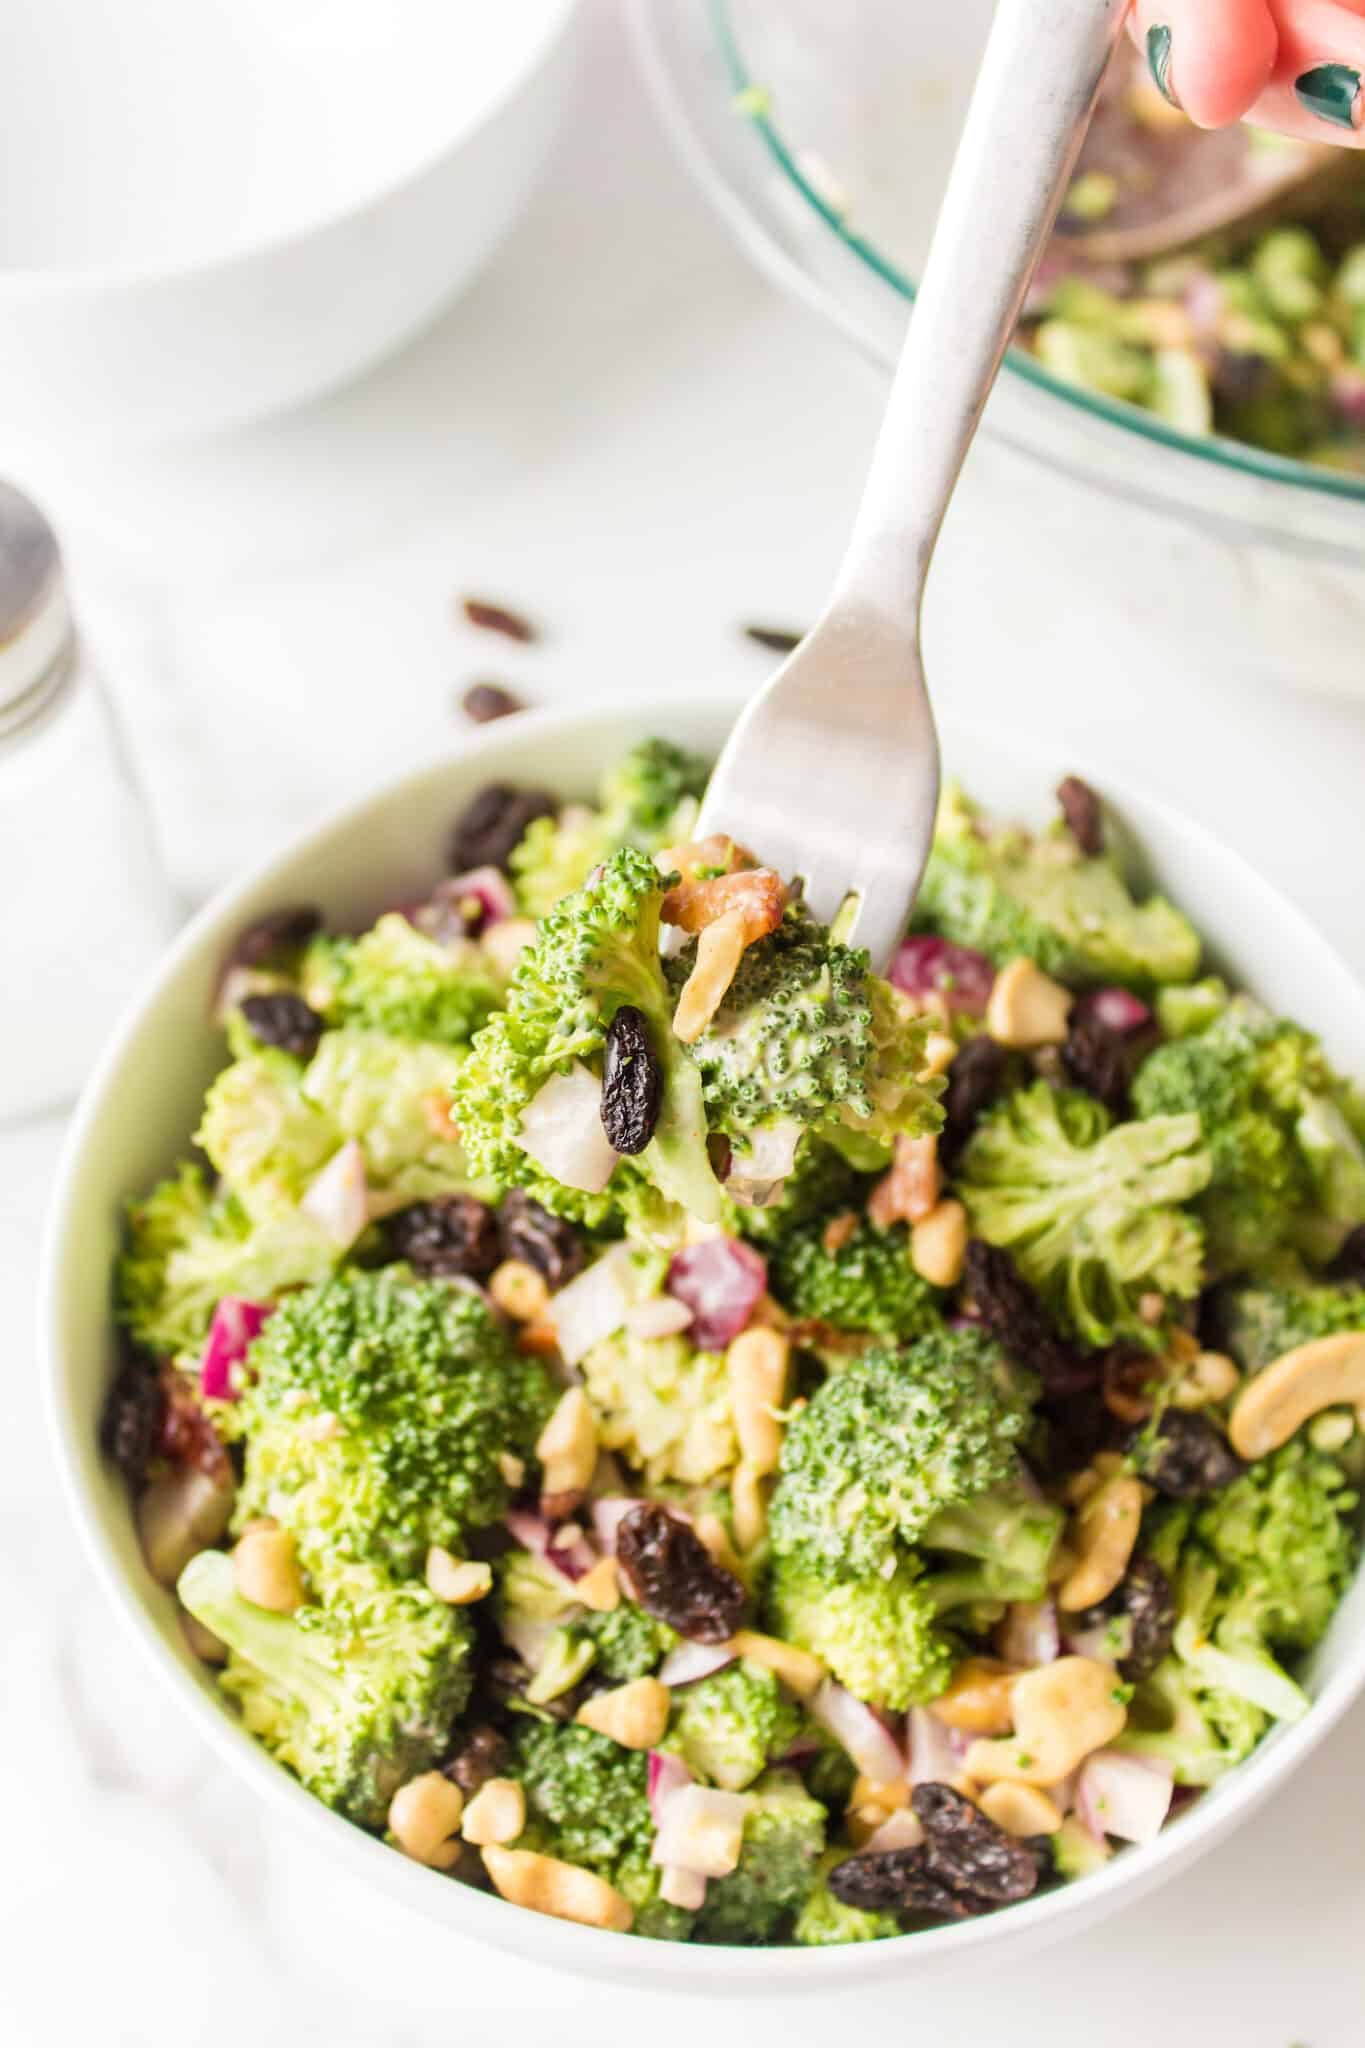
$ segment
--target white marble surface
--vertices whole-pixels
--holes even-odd
[[[450,742],[455,693],[474,674],[500,673],[546,700],[630,691],[637,677],[758,679],[764,661],[737,637],[740,619],[805,620],[828,577],[878,409],[877,387],[855,359],[751,276],[654,134],[606,0],[592,25],[583,106],[533,211],[471,296],[401,361],[308,413],[210,446],[97,473],[43,450],[10,465],[46,498],[68,536],[78,599],[126,713],[170,863],[193,895],[386,767]],[[6,1482],[0,1501],[0,2040],[17,2048],[352,2044],[405,2048],[539,2036],[559,2044],[690,2037],[699,2023],[724,2048],[761,2033],[1067,2048],[1103,2041],[1348,2048],[1362,2039],[1359,1939],[1365,1876],[1358,1818],[1365,1710],[1358,1711],[1251,1829],[1153,1901],[1019,1973],[762,2008],[694,2008],[521,1968],[399,1917],[347,1883],[245,1799],[180,1724],[102,1606],[61,1513],[44,1436],[30,1328],[36,1240],[61,1128],[59,1118],[0,1136],[0,1324],[7,1336]],[[1122,766],[1198,813],[1282,883],[1365,968],[1358,900],[1365,715],[1247,688],[1233,646],[1216,674],[1153,670],[1140,630],[1160,591],[1134,590],[1127,617],[1096,617],[1085,596],[1084,553],[1104,539],[1078,504],[1074,558],[1040,565],[1018,548],[1038,476],[982,448],[946,534],[929,613],[930,660],[940,695],[965,714],[1057,732],[1081,755]],[[500,593],[544,620],[543,645],[510,651],[451,622],[453,595]]]

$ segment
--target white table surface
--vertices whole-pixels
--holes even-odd
[[[641,98],[610,5],[600,0],[580,111],[531,213],[472,292],[426,339],[360,386],[289,420],[173,456],[95,468],[34,450],[9,464],[62,524],[89,633],[122,702],[176,878],[193,896],[386,767],[451,743],[456,693],[474,675],[501,674],[546,701],[631,691],[639,678],[759,680],[765,660],[738,637],[742,619],[802,623],[827,584],[878,410],[878,385],[844,347],[756,280],[674,165]],[[797,2043],[839,2037],[1063,2048],[1104,2042],[1335,2048],[1361,2042],[1365,1710],[1358,1710],[1248,1831],[1132,1913],[1012,1974],[740,2010],[617,1992],[507,1961],[401,1917],[341,1879],[224,1778],[160,1695],[91,1584],[57,1500],[35,1382],[30,1299],[37,1241],[61,1127],[58,1117],[0,1136],[0,1310],[10,1390],[0,1530],[0,2041],[24,2048],[98,2040],[109,2048],[504,2042],[533,2029],[558,2048],[647,2037],[665,2047],[702,2029],[722,2048],[770,2030]],[[1010,552],[1040,478],[985,447],[975,455],[940,554],[927,629],[936,690],[958,713],[1059,734],[1061,753],[1122,767],[1201,816],[1282,884],[1365,969],[1358,905],[1365,715],[1287,694],[1249,693],[1232,646],[1218,674],[1151,669],[1140,624],[1161,593],[1135,590],[1129,617],[1097,617],[1086,602],[1085,553],[1105,538],[1078,504],[1074,556],[1040,567]],[[545,622],[541,646],[509,650],[452,622],[451,600],[462,591],[504,596]]]

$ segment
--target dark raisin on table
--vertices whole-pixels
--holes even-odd
[[[387,1235],[395,1257],[407,1262],[416,1272],[430,1276],[484,1278],[500,1263],[501,1249],[496,1211],[472,1195],[451,1193],[412,1203],[389,1218]]]
[[[647,1612],[664,1621],[690,1640],[706,1643],[724,1642],[739,1628],[748,1598],[738,1578],[717,1564],[690,1526],[655,1502],[641,1502],[624,1516],[617,1529],[616,1554],[634,1597]]]
[[[1138,1430],[1128,1444],[1138,1472],[1166,1497],[1191,1500],[1228,1487],[1247,1470],[1219,1428],[1204,1414],[1168,1407],[1152,1430]]]
[[[325,1027],[325,1020],[298,995],[283,990],[247,996],[240,1005],[241,1013],[253,1036],[263,1045],[279,1049],[305,1060],[310,1059],[316,1051]]]
[[[158,1453],[165,1415],[166,1402],[159,1367],[143,1353],[128,1349],[106,1398],[100,1425],[100,1446],[131,1487],[138,1488],[145,1482],[151,1462]]]
[[[467,595],[462,600],[461,608],[468,623],[480,629],[495,632],[518,643],[527,644],[537,640],[536,628],[524,615],[505,605]]]
[[[465,716],[478,725],[517,714],[525,708],[524,700],[504,686],[489,682],[478,682],[466,689],[461,700],[461,708]]]
[[[322,927],[322,915],[315,906],[300,905],[287,907],[266,915],[244,928],[232,945],[226,964],[245,967],[259,967],[277,964],[298,952]]]
[[[1102,808],[1096,792],[1079,777],[1067,776],[1057,787],[1056,796],[1069,829],[1084,854],[1093,857],[1103,853],[1105,842]]]
[[[1010,1056],[995,1040],[983,1034],[968,1040],[960,1047],[949,1069],[943,1101],[945,1120],[939,1143],[939,1153],[946,1164],[958,1157],[970,1138],[984,1109],[1003,1086]]]
[[[571,1223],[552,1214],[522,1190],[512,1190],[505,1199],[497,1216],[502,1256],[526,1262],[542,1275],[552,1292],[561,1289],[583,1269],[586,1257],[584,1246]]]
[[[459,874],[485,865],[505,870],[509,859],[531,822],[541,817],[557,815],[558,801],[548,790],[494,783],[482,787],[460,813],[452,832],[449,853],[450,872]]]
[[[643,1012],[632,1005],[622,1005],[616,1012],[607,1033],[604,1058],[601,1106],[601,1121],[609,1143],[620,1154],[634,1157],[645,1150],[653,1136],[662,1103],[663,1075]]]

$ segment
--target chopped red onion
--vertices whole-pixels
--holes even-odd
[[[231,1477],[212,1476],[195,1467],[181,1467],[151,1481],[139,1497],[135,1511],[135,1525],[144,1560],[153,1579],[162,1586],[173,1586],[190,1559],[200,1551],[218,1542],[226,1529],[232,1510],[235,1490]]]
[[[1060,1638],[1056,1610],[1050,1598],[1035,1602],[1015,1602],[1010,1604],[996,1635],[996,1647],[1004,1662],[1026,1668],[1030,1668],[1055,1661],[1060,1652]]]
[[[862,1853],[880,1854],[884,1852],[918,1847],[924,1839],[924,1828],[911,1809],[907,1807],[893,1811],[862,1845]]]
[[[954,1740],[955,1733],[925,1708],[912,1708],[908,1716],[909,1779],[912,1786],[924,1783],[950,1783],[958,1774],[966,1744],[958,1745]]]
[[[511,1509],[504,1515],[504,1524],[517,1541],[556,1571],[570,1584],[586,1574],[599,1560],[598,1555],[581,1531],[577,1531],[567,1542],[563,1540],[563,1528],[552,1524],[544,1517],[529,1510]]]
[[[641,1339],[656,1339],[680,1333],[691,1325],[693,1318],[692,1310],[682,1301],[673,1295],[662,1295],[629,1308],[625,1318],[625,1327],[630,1334]]]
[[[1148,1005],[1121,987],[1112,986],[1098,989],[1085,997],[1079,1007],[1093,1015],[1110,1030],[1124,1035],[1145,1028],[1152,1020],[1152,1012]]]
[[[619,1157],[606,1138],[601,1121],[602,1085],[586,1066],[576,1060],[568,1073],[552,1076],[521,1113],[519,1142],[527,1154],[563,1185],[591,1193],[599,1193],[606,1187]]]
[[[1215,275],[1205,270],[1196,270],[1184,289],[1182,303],[1196,340],[1210,340],[1216,337],[1223,311],[1223,291]]]
[[[659,1681],[669,1687],[681,1687],[698,1681],[724,1668],[734,1661],[737,1653],[724,1644],[710,1645],[685,1641],[666,1656],[657,1673]]]
[[[232,1371],[244,1360],[248,1349],[273,1311],[273,1304],[257,1302],[236,1296],[224,1296],[216,1303],[200,1365],[200,1391],[205,1397],[235,1400],[241,1391]]]
[[[364,1154],[357,1140],[347,1141],[317,1175],[301,1199],[299,1206],[340,1250],[347,1250],[363,1232],[369,1220],[369,1205]]]
[[[652,1817],[657,1828],[661,1821],[664,1806],[670,1797],[693,1782],[692,1773],[680,1756],[651,1749],[648,1755],[647,1774],[647,1795]]]
[[[557,1336],[560,1353],[567,1364],[576,1366],[594,1344],[621,1328],[631,1305],[626,1284],[632,1272],[632,1254],[626,1245],[618,1243],[551,1298],[545,1313]]]
[[[811,1715],[845,1750],[855,1763],[861,1775],[878,1782],[890,1782],[905,1779],[906,1759],[899,1745],[874,1711],[833,1680],[827,1679],[821,1683],[810,1704]]]
[[[699,1350],[721,1350],[744,1328],[767,1285],[767,1263],[753,1248],[732,1237],[718,1236],[684,1248],[674,1255],[668,1272],[667,1290],[692,1310],[691,1338]]]
[[[1115,1663],[1115,1646],[1112,1622],[1102,1621],[1086,1629],[1067,1628],[1062,1634],[1060,1646],[1067,1655],[1075,1655],[1111,1665]]]
[[[708,1877],[726,1877],[737,1865],[744,1820],[751,1802],[746,1796],[693,1783],[669,1793],[660,1803],[660,1815],[650,1860],[656,1864]]]
[[[1333,405],[1340,416],[1352,426],[1365,425],[1365,373],[1358,368],[1347,365],[1334,372],[1330,384],[1330,395]]]
[[[893,986],[912,996],[942,995],[951,1011],[976,1015],[984,1013],[994,984],[996,970],[984,954],[931,935],[912,935],[903,940],[891,962],[888,977]]]
[[[636,1497],[607,1495],[593,1499],[588,1506],[597,1540],[606,1554],[615,1554],[616,1536],[620,1523],[629,1512],[642,1502]]]
[[[793,1171],[796,1151],[804,1132],[803,1126],[794,1119],[784,1119],[772,1125],[761,1127],[751,1135],[747,1149],[741,1152],[732,1149],[728,1166],[722,1175],[727,1195],[745,1207],[761,1207],[778,1200],[786,1177]]]
[[[441,884],[440,893],[458,904],[472,898],[482,910],[482,923],[476,928],[481,929],[516,915],[516,900],[509,882],[500,870],[490,865],[485,865],[453,877]]]
[[[669,1865],[662,1869],[659,1885],[659,1897],[664,1903],[696,1912],[704,1906],[707,1893],[707,1878],[698,1871],[687,1870],[679,1866]]]
[[[1099,1841],[1107,1836],[1147,1845],[1157,1837],[1170,1809],[1173,1787],[1172,1766],[1164,1761],[1127,1755],[1115,1749],[1096,1751],[1081,1765],[1076,1794],[1077,1810],[1090,1833]]]

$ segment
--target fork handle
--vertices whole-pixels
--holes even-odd
[[[1130,0],[1000,0],[950,177],[850,543],[838,579],[834,601],[865,602],[917,626],[925,579],[943,517],[1077,156],[1104,72],[1122,27]]]

